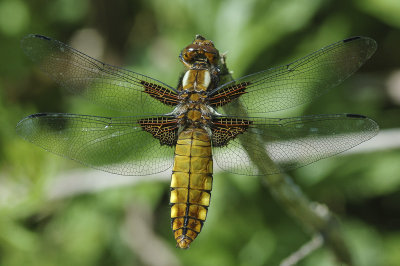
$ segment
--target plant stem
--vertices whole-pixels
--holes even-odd
[[[275,174],[271,175],[270,172],[281,172],[275,163],[271,160],[266,151],[260,156],[259,151],[256,155],[251,147],[255,147],[266,146],[261,140],[254,138],[250,140],[250,142],[248,137],[246,142],[241,142],[251,161],[258,169],[264,184],[270,191],[272,195],[279,204],[302,225],[307,232],[312,236],[318,234],[322,236],[324,241],[333,252],[340,263],[344,263],[348,265],[353,265],[350,253],[344,240],[337,220],[325,205],[315,202],[310,201],[297,185],[293,181],[291,177],[285,173]],[[221,56],[221,84],[233,79],[225,63],[225,55]],[[239,100],[230,104],[235,104],[235,113],[229,113],[229,115],[235,115],[246,116],[246,110]]]

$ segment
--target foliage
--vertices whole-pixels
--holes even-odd
[[[38,33],[56,38],[108,63],[127,66],[135,71],[175,85],[182,68],[176,57],[180,50],[192,40],[195,34],[201,34],[212,40],[221,52],[227,51],[228,64],[236,77],[286,63],[333,42],[355,35],[370,36],[378,42],[378,51],[354,77],[312,103],[272,116],[329,113],[360,113],[376,120],[383,130],[399,129],[399,100],[387,82],[397,76],[400,59],[400,5],[395,1],[272,0],[166,1],[157,0],[145,1],[76,1],[58,0],[54,1],[2,0],[0,6],[0,265],[256,265],[276,265],[311,238],[273,199],[257,178],[216,172],[208,220],[202,232],[189,250],[176,250],[169,223],[168,190],[169,171],[153,177],[137,178],[121,178],[91,170],[75,173],[79,165],[47,153],[17,137],[14,130],[16,123],[25,116],[37,112],[63,112],[102,115],[118,115],[59,91],[59,86],[38,70],[23,54],[19,46],[20,38],[29,33]],[[324,203],[338,215],[355,262],[360,265],[399,265],[400,227],[400,174],[399,167],[400,151],[394,148],[338,156],[318,162],[291,173],[299,185],[312,200]],[[298,265],[336,265],[328,248],[322,248],[309,256]]]

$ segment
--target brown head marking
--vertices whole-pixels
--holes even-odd
[[[196,36],[193,42],[182,50],[180,57],[181,61],[187,66],[190,66],[196,63],[199,63],[213,65],[217,65],[219,58],[219,53],[211,40],[206,40],[202,35],[196,35]]]

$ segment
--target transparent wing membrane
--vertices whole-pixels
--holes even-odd
[[[310,164],[321,159],[329,157],[347,150],[373,137],[378,133],[379,127],[374,121],[364,116],[345,114],[337,114],[335,115],[320,115],[291,118],[278,119],[272,118],[259,118],[247,117],[252,123],[247,131],[229,142],[227,146],[214,148],[214,158],[219,167],[227,171],[239,174],[248,175],[260,175],[254,161],[262,162],[263,161],[267,163],[269,157],[279,168],[272,167],[268,172],[268,174],[278,173],[282,171],[290,170]],[[249,155],[243,147],[247,147],[250,151]]]
[[[309,116],[292,118],[262,118],[252,114],[271,112],[290,108],[310,101],[346,79],[365,63],[375,51],[377,46],[374,40],[364,37],[354,37],[330,45],[292,63],[253,74],[228,82],[209,92],[207,96],[209,106],[219,108],[218,112],[228,114],[220,116],[216,113],[210,114],[211,119],[208,125],[213,133],[211,137],[214,147],[214,160],[221,168],[234,173],[246,175],[260,175],[257,164],[272,163],[267,175],[294,169],[347,150],[375,136],[379,128],[374,121],[364,116],[346,114]],[[187,114],[172,115],[174,105],[180,110],[196,103],[185,103],[174,88],[152,78],[98,61],[56,40],[40,35],[29,35],[22,40],[23,51],[61,86],[72,92],[117,110],[132,112],[136,116],[124,117],[103,117],[69,114],[55,114],[49,113],[30,115],[17,124],[17,133],[27,140],[51,152],[74,160],[97,169],[121,175],[147,175],[164,171],[172,166],[176,140],[179,132],[189,125]],[[148,115],[144,114],[171,114],[167,115]]]
[[[146,76],[124,69],[103,63],[56,40],[40,35],[27,35],[21,42],[22,47],[27,56],[40,66],[41,69],[60,85],[73,93],[84,96],[90,100],[97,102],[115,110],[127,111],[137,115],[148,113],[154,114],[159,113],[163,114],[173,110],[170,106],[161,103],[153,97],[149,97],[145,92],[146,86],[149,88],[154,87],[164,91],[165,94],[175,95],[175,89],[161,82]]]
[[[289,64],[252,74],[227,83],[210,92],[210,98],[219,98],[218,94],[229,96],[229,92],[238,90],[234,88],[241,88],[245,93],[237,99],[232,96],[235,99],[230,103],[225,105],[223,109],[218,111],[231,115],[233,114],[243,116],[282,110],[293,107],[308,102],[319,96],[331,88],[337,85],[350,76],[364,64],[366,60],[370,58],[377,48],[376,42],[370,38],[362,37],[354,37],[330,45],[319,50]],[[235,108],[235,102],[239,100],[246,110],[247,114],[239,114]]]
[[[44,113],[29,116],[19,122],[16,129],[18,134],[25,139],[41,147],[46,150],[67,158],[75,160],[85,165],[111,173],[123,175],[145,175],[157,173],[169,169],[172,165],[174,151],[173,147],[163,145],[150,134],[142,129],[138,121],[144,118],[148,119],[150,117],[102,117],[70,114]]]

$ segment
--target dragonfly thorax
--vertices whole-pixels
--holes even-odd
[[[207,92],[212,84],[210,71],[207,69],[188,69],[182,78],[181,84],[178,89],[180,103],[173,112],[179,120],[179,124],[182,126],[206,127],[208,125],[212,115],[216,113],[214,109],[207,104]]]

